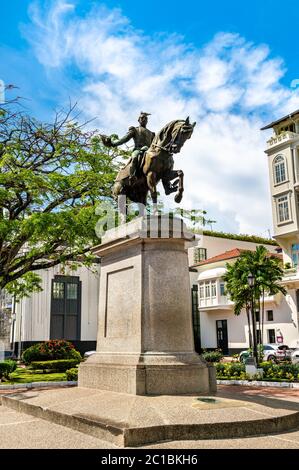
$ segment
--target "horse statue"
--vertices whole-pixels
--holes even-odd
[[[125,195],[133,202],[142,204],[146,206],[148,192],[150,192],[155,214],[157,203],[157,185],[161,179],[164,188],[165,194],[168,195],[176,191],[175,202],[180,203],[183,197],[184,185],[184,175],[182,170],[173,170],[174,164],[173,155],[180,152],[186,140],[191,138],[196,122],[190,124],[189,117],[185,120],[176,120],[172,121],[162,128],[160,132],[155,136],[150,146],[140,157],[136,177],[134,182],[131,181],[130,174],[130,166],[131,160],[120,170],[116,178],[112,192],[115,199],[120,195]]]

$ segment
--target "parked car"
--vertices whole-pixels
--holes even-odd
[[[263,362],[264,361],[277,362],[282,360],[291,359],[291,352],[288,346],[283,344],[263,344],[264,350]],[[249,357],[250,353],[248,350],[245,350],[240,353],[239,358],[240,362],[245,362],[245,359]]]
[[[84,353],[84,358],[86,359],[92,355],[96,353],[96,351],[88,351]]]
[[[294,364],[299,364],[299,349],[295,349],[295,350],[291,352],[291,362]]]

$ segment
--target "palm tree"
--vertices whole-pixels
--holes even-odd
[[[257,343],[256,338],[256,328],[251,328],[249,311],[251,310],[252,325],[255,325],[255,307],[258,306],[260,314],[259,321],[260,333],[259,337],[262,344],[263,343],[264,323],[264,304],[266,295],[274,295],[280,292],[286,296],[286,290],[280,283],[283,277],[283,272],[281,260],[274,255],[269,253],[263,245],[256,247],[256,251],[244,251],[233,265],[227,264],[227,272],[223,278],[226,283],[226,289],[230,296],[231,300],[235,302],[234,313],[239,315],[244,307],[247,315],[249,334],[249,343],[251,348]],[[254,276],[255,282],[253,288],[250,288],[247,278],[250,273]],[[251,308],[252,295],[253,301],[254,309]],[[257,357],[257,351],[255,351],[255,357]]]
[[[225,288],[231,299],[234,303],[234,315],[240,315],[243,309],[245,309],[247,317],[249,337],[249,347],[252,348],[253,344],[251,326],[250,315],[251,295],[251,291],[247,281],[247,273],[244,268],[243,263],[240,257],[233,265],[226,263],[227,273],[222,277],[226,284]]]

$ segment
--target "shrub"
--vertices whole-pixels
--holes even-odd
[[[76,359],[79,361],[82,359],[80,353],[74,349],[73,343],[65,340],[51,340],[40,343],[34,345],[25,350],[22,355],[22,359],[27,365],[34,361],[58,360],[61,359]]]
[[[214,350],[216,351],[205,352],[202,354],[202,358],[208,362],[211,363],[219,363],[223,357],[223,355],[221,351],[219,350]]]
[[[230,363],[220,363],[216,364],[216,370],[217,378],[238,379],[242,379],[242,380],[246,378],[245,369],[245,365],[241,363],[232,362]]]
[[[282,381],[299,381],[299,364],[293,364],[289,363],[281,364],[274,364],[271,362],[263,362],[259,364],[259,368],[262,368],[264,373],[263,377],[259,374],[258,374],[250,379],[257,380]],[[245,365],[241,363],[236,363],[233,362],[229,363],[220,363],[216,364],[216,373],[218,379],[238,379],[243,380],[248,378],[245,371]]]
[[[77,381],[78,379],[78,368],[72,368],[67,370],[66,371],[66,377],[68,381]]]
[[[69,369],[74,367],[78,364],[78,360],[74,359],[59,359],[61,360],[45,361],[34,361],[32,362],[30,367],[34,370],[41,370],[45,371],[48,370],[60,372],[64,372]]]
[[[274,379],[291,381],[298,380],[299,368],[299,364],[286,363],[280,364],[274,364],[270,362],[264,362],[259,365],[264,370],[264,379],[274,380]]]
[[[16,361],[11,360],[7,360],[3,362],[0,362],[0,380],[2,380],[2,378],[8,379],[9,378],[9,374],[15,371],[17,366],[17,365]]]

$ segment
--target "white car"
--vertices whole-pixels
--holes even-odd
[[[290,359],[291,352],[288,346],[283,344],[264,344],[264,354],[263,361],[277,362],[283,360]],[[246,351],[242,351],[239,356],[240,363],[241,362],[245,362],[245,360],[249,355],[249,353],[247,349]]]
[[[295,349],[297,350],[292,351],[291,356],[291,362],[294,364],[299,364],[299,349]]]

